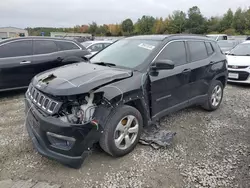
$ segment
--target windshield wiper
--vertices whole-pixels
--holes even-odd
[[[230,55],[235,56],[235,54],[231,53],[227,54]]]
[[[111,67],[112,66],[116,66],[116,64],[103,62],[95,62],[92,64],[104,65],[102,66],[107,66]]]

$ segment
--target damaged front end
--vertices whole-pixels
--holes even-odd
[[[105,120],[104,117],[108,117],[109,111],[109,106],[103,99],[102,93],[94,93],[94,91],[84,94],[72,96],[63,96],[57,97],[51,96],[42,92],[33,86],[31,85],[26,93],[26,125],[28,132],[37,151],[41,154],[49,158],[54,159],[66,165],[76,168],[80,167],[82,163],[91,151],[93,144],[98,142],[103,130],[102,124]]]

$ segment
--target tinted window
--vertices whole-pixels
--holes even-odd
[[[188,44],[190,50],[191,56],[191,61],[196,61],[201,60],[207,58],[208,54],[207,56],[207,51],[205,45],[205,43],[204,42],[196,41],[189,41]]]
[[[71,42],[57,41],[56,42],[58,46],[61,51],[67,50],[71,50],[78,49],[80,48],[75,44]]]
[[[55,43],[53,42],[55,41],[45,40],[36,40],[34,41],[33,42],[34,54],[45,54],[52,53],[58,51],[58,49]]]
[[[175,66],[177,66],[185,64],[187,62],[186,55],[185,45],[184,42],[175,42],[168,44],[161,53],[158,57],[157,59],[162,60],[166,59],[171,60],[174,62]]]
[[[27,56],[32,55],[32,41],[24,40],[23,41],[19,41],[13,42],[0,46],[0,58],[10,57]]]
[[[207,51],[208,55],[209,55],[213,54],[214,50],[210,42],[206,42],[205,44],[206,44]]]

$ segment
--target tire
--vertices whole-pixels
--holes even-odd
[[[204,109],[208,111],[213,111],[218,109],[222,101],[223,97],[224,89],[223,85],[220,81],[216,80],[214,80],[211,84],[209,88],[207,101],[206,101],[202,107]],[[221,91],[220,98],[218,94],[219,93],[215,94],[215,89],[217,92],[219,87]],[[216,98],[216,102],[214,102],[214,96],[218,96]]]
[[[102,149],[106,152],[112,156],[117,157],[123,156],[129,153],[134,149],[138,142],[142,131],[143,125],[143,120],[141,115],[139,111],[133,107],[125,105],[122,106],[114,109],[109,116],[104,126],[104,130],[99,142]],[[136,129],[138,129],[137,133],[129,133],[132,131],[136,131]],[[130,121],[132,122],[130,126],[128,126]],[[121,141],[120,145],[119,146],[119,141]],[[129,141],[130,139],[131,143]],[[127,135],[129,136],[124,136]]]

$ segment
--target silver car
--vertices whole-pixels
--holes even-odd
[[[80,44],[84,45],[83,46],[87,48],[87,50],[92,54],[90,54],[87,56],[85,57],[90,57],[94,55],[95,54],[108,46],[114,42],[110,41],[87,41]]]

